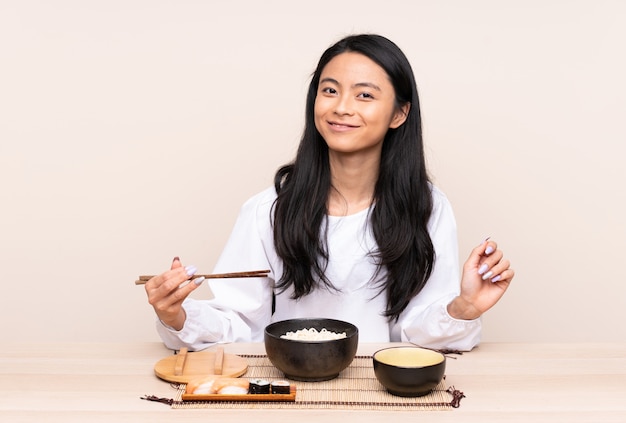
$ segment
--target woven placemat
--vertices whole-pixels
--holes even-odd
[[[290,381],[297,387],[296,402],[290,402],[198,401],[181,401],[186,387],[185,383],[178,385],[176,396],[171,403],[172,408],[178,409],[201,408],[214,409],[218,408],[249,409],[349,409],[374,410],[448,410],[458,407],[464,394],[453,387],[446,387],[445,379],[429,394],[421,397],[409,398],[400,397],[389,394],[374,376],[371,356],[356,356],[351,365],[336,378],[328,381],[318,382],[310,382]],[[284,375],[274,367],[265,355],[240,355],[248,360],[248,369],[243,378],[260,378],[270,380],[283,379]]]

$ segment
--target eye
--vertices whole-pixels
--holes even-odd
[[[335,94],[337,93],[336,89],[335,89],[331,87],[325,87],[321,88],[321,90],[322,93],[331,94]]]
[[[367,92],[364,92],[357,95],[357,98],[365,99],[369,100],[374,99],[374,96],[372,94]]]

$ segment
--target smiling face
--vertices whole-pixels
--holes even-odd
[[[315,102],[314,115],[316,127],[326,142],[331,153],[354,154],[380,154],[382,144],[388,129],[398,127],[405,121],[409,108],[408,104],[400,108],[396,105],[394,88],[383,68],[364,55],[352,52],[346,52],[338,55],[328,62],[322,71]]]

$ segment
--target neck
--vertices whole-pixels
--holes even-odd
[[[365,158],[331,154],[330,161],[331,179],[332,187],[328,197],[328,214],[335,216],[342,216],[356,213],[369,207],[372,203],[374,195],[375,187],[378,176],[380,161],[380,157],[371,157]]]

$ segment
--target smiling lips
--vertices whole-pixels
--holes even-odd
[[[335,122],[329,121],[328,123],[332,130],[342,132],[342,131],[346,131],[360,127],[357,125],[352,125],[344,123],[339,122]]]

